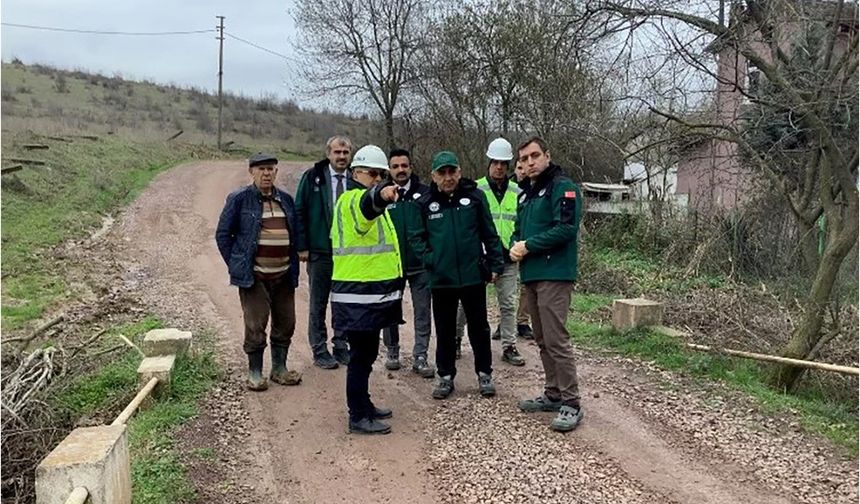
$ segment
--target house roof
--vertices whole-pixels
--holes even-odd
[[[616,184],[594,183],[585,182],[581,184],[584,189],[597,192],[629,192],[630,188],[626,185],[622,184]]]

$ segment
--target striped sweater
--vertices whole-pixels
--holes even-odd
[[[262,217],[260,232],[258,239],[258,245],[253,268],[255,277],[262,280],[271,280],[279,277],[289,270],[290,236],[285,215],[280,205],[275,202],[269,197],[264,197]]]

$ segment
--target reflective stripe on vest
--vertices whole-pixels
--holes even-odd
[[[344,235],[343,212],[337,212],[336,215],[337,234],[339,237],[337,248],[333,247],[333,255],[348,255],[352,254],[359,255],[370,255],[385,252],[390,252],[394,250],[394,246],[386,243],[383,221],[380,217],[376,222],[378,244],[371,246],[358,246],[346,247],[344,241]],[[353,222],[357,225],[357,218],[354,206],[350,204],[350,210]],[[360,234],[360,230],[356,229],[356,232]]]
[[[332,292],[330,298],[332,302],[362,304],[373,304],[386,302],[401,299],[402,295],[401,291],[397,291],[384,294],[366,294],[338,293]]]
[[[483,191],[487,200],[492,218],[503,247],[508,248],[513,234],[514,226],[517,217],[517,213],[518,196],[521,191],[516,185],[509,182],[501,203],[496,199],[488,180],[485,176],[477,181],[478,188]]]
[[[396,231],[387,211],[371,221],[367,220],[359,209],[360,201],[366,190],[360,189],[353,189],[344,193],[336,202],[331,237],[333,248],[333,269],[332,280],[336,282],[349,282],[368,283],[399,278],[403,275]],[[392,294],[376,294],[372,296],[377,301],[367,301],[367,303],[381,302],[380,297]],[[331,300],[336,300],[334,291]],[[340,301],[344,302],[360,302],[358,301]]]

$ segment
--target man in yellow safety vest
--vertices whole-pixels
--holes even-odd
[[[501,339],[502,347],[502,361],[515,366],[523,366],[526,362],[515,346],[517,333],[516,318],[518,291],[518,265],[510,259],[509,249],[517,214],[518,197],[521,191],[518,186],[510,181],[508,172],[513,153],[511,144],[505,138],[497,138],[488,145],[486,155],[488,159],[488,176],[477,180],[477,185],[486,197],[495,227],[501,242],[505,261],[504,270],[494,285],[500,311],[500,323],[493,339]]]
[[[368,145],[356,151],[351,164],[353,179],[363,186],[344,192],[335,205],[331,230],[333,265],[331,301],[332,309],[332,325],[335,331],[342,331],[349,343],[349,362],[347,366],[346,391],[350,432],[360,434],[388,434],[392,429],[380,420],[392,417],[391,409],[377,407],[372,403],[368,390],[369,375],[378,352],[381,329],[402,322],[402,305],[403,275],[398,240],[395,228],[386,210],[388,204],[398,199],[397,188],[392,185],[379,183],[387,176],[388,162],[384,152],[376,145]]]

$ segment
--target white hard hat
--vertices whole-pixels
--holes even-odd
[[[364,168],[383,169],[388,170],[389,168],[387,157],[382,149],[375,145],[366,145],[358,150],[353,157],[351,164],[351,168]]]
[[[494,160],[508,161],[513,159],[513,153],[511,144],[505,139],[501,137],[491,141],[487,149],[486,155],[489,159]]]

